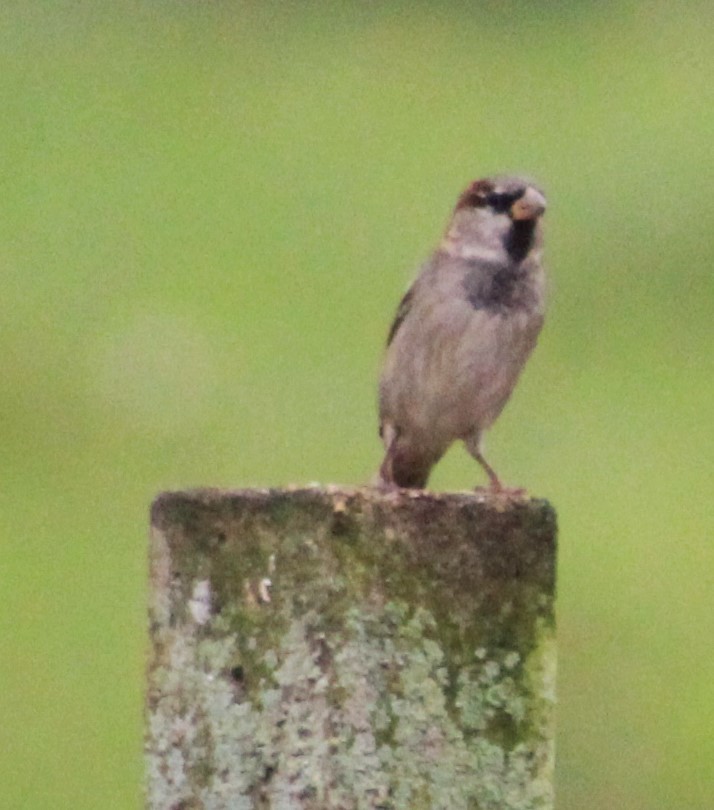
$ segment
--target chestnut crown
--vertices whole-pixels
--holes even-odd
[[[545,211],[545,199],[541,191],[531,183],[521,178],[515,177],[495,177],[476,180],[469,185],[460,196],[455,207],[456,211],[472,208],[487,208],[498,214],[507,214],[513,212],[515,203],[526,196],[539,200],[537,217]]]

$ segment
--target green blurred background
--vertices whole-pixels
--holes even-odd
[[[415,267],[436,242],[458,192],[472,178],[495,171],[526,171],[548,191],[547,252],[552,282],[551,316],[522,382],[488,442],[489,457],[505,479],[553,500],[560,518],[558,803],[561,810],[709,808],[714,807],[712,457],[714,30],[706,3],[528,3],[23,2],[5,1],[0,10],[0,223],[1,445],[0,780],[3,808],[139,808],[141,804],[142,695],[147,508],[157,490],[194,485],[250,486],[315,481],[359,484],[369,479],[379,460],[374,391],[384,337],[397,302]],[[433,487],[464,489],[480,481],[480,472],[459,447],[438,467]]]

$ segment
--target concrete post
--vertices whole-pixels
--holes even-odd
[[[521,810],[553,807],[555,514],[547,502],[482,495],[330,488],[286,490],[194,491],[161,494],[152,506],[150,620],[151,643],[146,708],[147,807],[153,810],[352,809],[417,810]]]

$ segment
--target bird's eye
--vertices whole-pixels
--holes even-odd
[[[488,196],[488,204],[496,213],[503,213],[507,212],[513,203],[522,194],[518,193],[511,193],[499,192],[493,191]]]

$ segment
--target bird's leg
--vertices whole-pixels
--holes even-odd
[[[489,490],[494,493],[503,494],[511,496],[521,496],[526,493],[524,488],[512,488],[503,485],[496,472],[486,460],[481,451],[480,444],[481,436],[480,432],[477,432],[464,440],[466,448],[471,455],[482,467],[486,473],[489,479]]]
[[[502,491],[504,487],[495,471],[485,459],[479,449],[475,449],[477,450],[472,454],[474,458],[482,467],[488,476],[491,490],[496,491]]]
[[[385,449],[385,455],[378,472],[373,481],[373,485],[381,489],[388,490],[399,489],[394,481],[393,470],[393,459],[396,448],[397,431],[390,423],[386,422],[380,425],[380,437],[383,441]]]
[[[393,444],[387,448],[384,458],[377,474],[373,480],[372,485],[380,489],[389,491],[399,489],[398,485],[394,481],[392,466],[394,450],[393,449]]]

